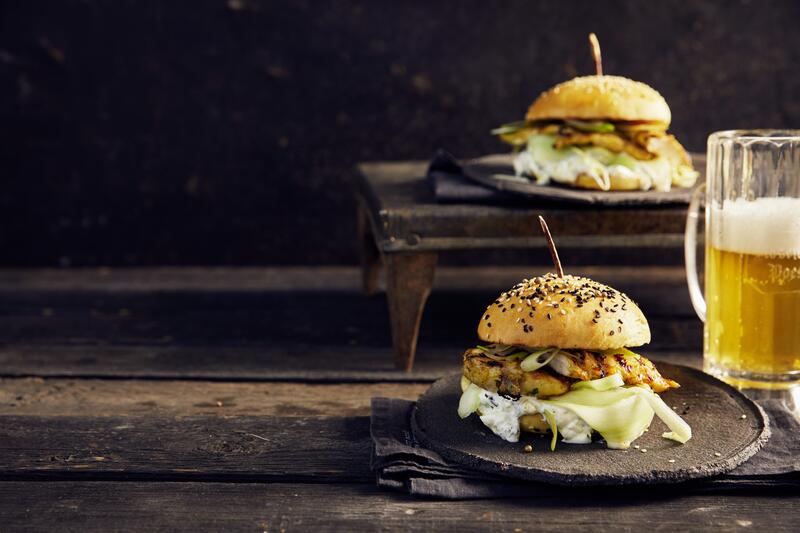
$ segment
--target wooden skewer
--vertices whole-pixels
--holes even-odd
[[[595,63],[596,73],[597,76],[601,76],[603,75],[601,51],[599,41],[595,33],[590,33],[588,38],[592,55]]]
[[[564,275],[563,269],[553,240],[548,227],[543,217],[539,216],[538,218],[541,226],[541,229],[546,239],[553,263],[559,277],[563,277]]]

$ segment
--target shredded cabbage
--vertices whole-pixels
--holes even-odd
[[[548,364],[558,352],[558,349],[546,349],[531,353],[521,361],[520,368],[524,371],[534,371]],[[548,357],[542,358],[547,352],[551,352]]]
[[[655,413],[668,427],[672,431],[663,433],[662,437],[684,443],[691,439],[692,435],[691,427],[676,413],[666,404],[660,396],[648,388],[638,387],[631,387],[630,390],[636,393],[640,398],[644,398]]]
[[[648,428],[654,415],[654,411],[645,400],[628,388],[617,388],[601,391],[586,388],[571,391],[560,396],[544,400],[543,403],[563,407],[573,412],[582,419],[605,439],[608,447],[614,449],[625,449]]]
[[[619,373],[615,373],[600,379],[585,381],[579,381],[572,384],[571,389],[575,390],[586,389],[591,389],[597,391],[603,391],[615,388],[622,387],[624,384],[623,376]]]
[[[480,394],[482,389],[471,382],[462,394],[459,402],[458,413],[462,419],[467,417],[478,409],[480,402]]]
[[[558,428],[556,422],[555,416],[551,410],[545,410],[543,414],[550,427],[552,434],[551,444],[550,447],[551,451],[555,451],[556,446],[557,442],[558,432]]]

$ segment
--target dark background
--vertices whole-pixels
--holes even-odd
[[[800,2],[471,1],[360,1],[338,2],[229,0],[181,1],[3,1],[0,7],[0,266],[347,264],[355,262],[353,201],[346,180],[354,162],[362,160],[428,158],[438,146],[466,157],[503,149],[487,132],[497,124],[521,118],[528,104],[542,89],[575,75],[592,73],[585,35],[595,30],[601,39],[606,73],[622,74],[651,84],[665,95],[673,110],[673,130],[690,150],[702,151],[709,131],[740,127],[797,127],[800,123]]]

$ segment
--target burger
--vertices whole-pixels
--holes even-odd
[[[515,148],[514,167],[516,174],[541,184],[555,183],[578,188],[607,191],[634,190],[668,191],[673,187],[691,187],[698,176],[686,151],[672,134],[667,133],[671,118],[671,111],[662,95],[646,84],[618,76],[594,75],[574,78],[542,93],[529,108],[524,121],[501,126],[491,132]]]
[[[552,433],[551,449],[555,448],[558,436],[566,443],[588,444],[597,433],[610,448],[625,449],[648,429],[655,414],[671,429],[663,437],[684,443],[691,438],[691,427],[665,404],[658,394],[680,387],[678,383],[661,375],[651,360],[630,350],[650,342],[650,329],[642,311],[630,298],[606,285],[579,276],[547,274],[543,276],[524,280],[499,296],[484,312],[478,326],[478,338],[485,343],[466,351],[463,357],[462,395],[458,407],[459,415],[464,418],[476,413],[482,423],[501,439],[517,443],[521,432]]]

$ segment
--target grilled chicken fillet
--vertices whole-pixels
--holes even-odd
[[[559,374],[571,378],[583,381],[597,379],[613,374],[620,373],[626,385],[635,385],[646,384],[655,392],[660,393],[680,386],[677,382],[664,378],[649,359],[629,351],[620,349],[619,353],[607,354],[600,354],[587,351],[580,351],[569,353],[561,351],[550,361],[549,366]]]
[[[566,393],[569,389],[571,380],[545,369],[529,372],[523,371],[518,360],[499,360],[493,359],[476,348],[465,351],[464,360],[463,375],[473,383],[486,390],[509,396],[534,395],[541,397],[556,396]]]

